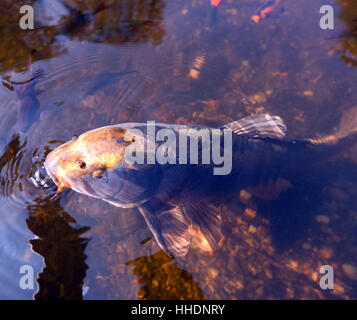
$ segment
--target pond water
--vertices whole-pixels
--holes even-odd
[[[66,1],[28,1],[34,8],[35,30],[21,30],[19,26],[21,1],[2,0],[0,5],[1,25],[0,70],[2,79],[0,97],[0,299],[341,299],[357,299],[357,144],[347,145],[331,159],[322,159],[320,166],[307,169],[297,182],[277,180],[253,190],[238,191],[233,200],[223,205],[222,222],[224,240],[214,253],[205,253],[193,247],[185,257],[172,259],[160,249],[138,210],[117,208],[101,201],[68,190],[52,201],[53,188],[40,186],[33,183],[37,171],[50,151],[76,134],[109,124],[154,121],[167,123],[202,124],[217,127],[246,116],[264,112],[280,116],[287,124],[289,136],[300,138],[319,137],[336,132],[341,115],[357,105],[357,24],[353,21],[357,16],[357,0],[280,1],[270,17],[254,24],[250,18],[264,2],[259,0],[222,0],[215,10],[207,0]],[[320,7],[328,3],[334,7],[335,30],[323,30],[319,27]],[[334,290],[321,290],[319,268],[327,264],[334,268]],[[36,280],[33,289],[20,289],[20,269],[23,265],[32,266]],[[28,105],[19,105],[26,98],[16,93],[24,84],[29,93]],[[94,12],[104,2],[106,7]]]

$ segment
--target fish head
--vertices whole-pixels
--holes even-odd
[[[109,126],[89,131],[79,136],[75,136],[69,141],[61,145],[49,153],[46,158],[44,165],[47,172],[58,187],[56,195],[60,194],[65,188],[70,188],[80,193],[84,194],[97,198],[105,198],[118,192],[123,184],[123,175],[121,178],[119,173],[121,168],[128,170],[128,166],[124,159],[124,154],[126,146],[131,143],[124,140],[126,129],[119,126]],[[116,174],[112,174],[115,170]]]

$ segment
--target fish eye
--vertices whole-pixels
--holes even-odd
[[[77,136],[76,134],[72,136],[72,141],[76,140],[78,138],[78,134]]]
[[[77,162],[78,166],[82,169],[85,169],[86,167],[86,163],[82,160],[77,160]]]

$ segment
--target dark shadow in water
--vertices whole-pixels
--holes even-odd
[[[0,49],[0,74],[12,70],[21,71],[27,68],[28,54],[33,50],[37,50],[36,60],[49,59],[66,52],[61,41],[63,36],[68,39],[75,40],[114,44],[131,43],[141,43],[160,44],[165,34],[163,18],[164,0],[132,0],[116,2],[99,0],[94,3],[73,0],[69,2],[65,1],[55,0],[51,3],[43,0],[34,0],[26,3],[34,7],[35,25],[34,30],[20,30],[19,23],[22,15],[18,12],[22,3],[13,3],[13,1],[5,0],[0,3],[0,16],[1,26],[0,41],[2,45]],[[46,8],[51,11],[61,8],[60,12],[55,12],[59,21],[54,25],[47,25],[47,18],[39,22],[37,17],[43,15]]]
[[[75,220],[68,215],[61,207],[57,200],[55,203],[47,200],[41,200],[38,204],[28,207],[29,215],[27,222],[28,228],[39,238],[30,240],[33,250],[39,254],[44,258],[45,266],[37,280],[39,286],[39,290],[35,295],[35,299],[39,300],[60,299],[58,300],[78,299],[82,299],[82,289],[83,283],[88,267],[85,262],[86,256],[84,252],[89,240],[80,236],[90,228],[88,227],[74,227]]]
[[[338,0],[340,4],[341,11],[339,17],[346,25],[346,30],[339,35],[340,43],[342,47],[342,51],[341,60],[347,64],[357,67],[357,1],[355,0],[346,1]]]
[[[262,200],[258,201],[259,211],[270,219],[270,230],[274,246],[278,250],[282,250],[289,249],[296,241],[303,240],[307,229],[314,220],[315,217],[320,211],[324,202],[329,200],[330,195],[325,193],[327,189],[332,187],[335,182],[341,180],[346,182],[346,177],[353,182],[357,181],[357,167],[355,163],[350,160],[340,157],[331,161],[322,162],[318,166],[307,168],[304,173],[295,179],[290,181],[291,187],[284,191],[274,200],[267,202]],[[357,209],[357,203],[349,203],[350,206]]]
[[[27,219],[27,227],[39,238],[30,240],[33,250],[39,254],[44,258],[45,267],[39,275],[38,281],[39,289],[35,296],[36,299],[81,299],[83,280],[86,274],[87,266],[85,262],[86,257],[84,252],[89,239],[81,237],[82,233],[86,232],[90,227],[78,227],[74,225],[76,221],[65,212],[61,207],[58,200],[54,202],[48,200],[53,193],[53,188],[49,188],[36,189],[43,196],[30,202],[35,203],[26,207],[29,215]],[[23,204],[28,203],[28,196],[35,187],[27,182],[28,176],[21,176],[20,162],[25,163],[24,150],[28,139],[22,140],[18,134],[15,134],[5,148],[0,158],[0,194],[4,197],[8,197]],[[20,194],[24,193],[24,199]],[[34,166],[38,166],[35,162]]]
[[[66,35],[72,39],[83,39],[95,42],[122,43],[126,42],[137,43],[152,43],[157,44],[161,43],[164,35],[163,22],[163,9],[166,3],[161,0],[134,0],[112,3],[100,0],[96,2],[94,9],[89,7],[83,9],[80,2],[76,0],[76,7],[66,5],[69,14],[64,21],[63,25],[57,27],[56,35]]]
[[[16,135],[13,135],[10,141],[5,148],[5,146],[2,147],[3,152],[1,156],[0,157],[0,172],[2,169],[7,163],[12,161],[23,147],[27,144],[26,139],[23,144],[21,144],[19,134],[14,134]]]
[[[20,137],[18,134],[14,134],[9,142],[6,147],[3,147],[3,153],[0,158],[0,175],[0,194],[5,197],[9,196],[13,191],[14,184],[18,176],[17,168],[21,159],[23,155],[23,149],[27,143],[27,139],[23,142],[20,141]],[[9,167],[6,173],[2,173],[2,169],[8,164]]]
[[[192,300],[205,299],[204,295],[196,282],[192,278],[190,273],[182,269],[178,268],[176,263],[172,263],[173,258],[168,257],[162,250],[150,256],[143,256],[125,263],[129,266],[134,266],[132,272],[141,278],[137,281],[143,285],[138,291],[138,299],[151,300],[159,299],[163,300],[180,299]]]

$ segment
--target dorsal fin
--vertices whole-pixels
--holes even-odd
[[[252,116],[246,117],[236,121],[230,123],[224,126],[223,129],[231,129],[235,134],[240,135],[246,135],[253,138],[281,138],[285,137],[287,129],[285,124],[282,119],[278,116],[272,116],[268,114],[258,114]]]

